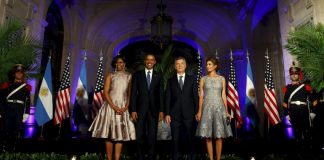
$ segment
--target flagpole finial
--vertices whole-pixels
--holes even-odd
[[[101,48],[100,53],[100,57],[103,57],[103,53]]]
[[[71,53],[69,49],[67,59],[70,59],[71,57]]]
[[[215,58],[218,59],[219,59],[218,53],[216,48],[215,54]]]
[[[51,48],[49,52],[49,57],[48,57],[50,60],[53,54],[53,48]]]
[[[232,62],[233,59],[233,55],[231,47],[230,49],[230,59]]]
[[[269,59],[267,58],[269,58],[268,49],[267,47],[266,49],[266,54],[265,58]]]
[[[87,53],[85,49],[84,50],[84,60],[87,60]]]
[[[200,59],[201,58],[199,49],[197,50],[198,56],[197,58]]]

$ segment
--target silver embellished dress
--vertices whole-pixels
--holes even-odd
[[[105,101],[99,111],[98,114],[93,121],[88,131],[92,131],[92,137],[99,138],[107,138],[113,141],[124,141],[135,140],[135,128],[133,123],[130,119],[130,115],[127,109],[122,115],[115,114],[117,113],[109,106],[109,104]],[[128,85],[131,80],[131,74],[127,72],[116,72],[111,75],[112,76],[109,93],[108,93],[116,107],[120,108],[125,106],[127,102],[128,98],[127,93]]]
[[[211,77],[205,76],[201,78],[203,78],[204,84],[203,90],[204,94],[204,98],[201,119],[198,125],[196,132],[196,136],[198,136],[204,138],[224,138],[232,136],[232,132],[231,127],[230,125],[227,125],[226,118],[227,117],[225,108],[224,103],[222,97],[222,88],[223,90],[222,80],[225,79],[221,76]]]

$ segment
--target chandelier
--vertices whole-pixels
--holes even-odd
[[[162,0],[161,0],[160,4],[157,5],[158,10],[159,8],[159,13],[153,17],[152,18],[150,22],[151,22],[151,40],[162,48],[170,43],[172,39],[172,26],[173,20],[171,16],[167,16],[164,12],[166,5],[162,3]]]

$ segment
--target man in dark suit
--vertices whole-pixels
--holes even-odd
[[[154,65],[156,64],[156,60],[153,54],[150,53],[146,55],[144,60],[145,68],[144,70],[134,73],[132,80],[131,103],[129,110],[130,111],[132,120],[135,122],[136,135],[137,143],[137,156],[139,160],[144,159],[145,155],[144,151],[147,150],[148,152],[148,159],[154,159],[155,146],[157,135],[157,129],[158,121],[163,119],[163,90],[162,75],[153,70]],[[147,148],[143,146],[147,140]]]
[[[186,61],[183,57],[179,57],[175,59],[175,67],[177,74],[169,79],[167,85],[165,101],[165,120],[169,125],[171,122],[171,127],[173,150],[173,160],[177,160],[179,157],[179,138],[181,134],[179,129],[184,126],[187,136],[188,134],[188,146],[190,149],[189,153],[191,154],[190,159],[193,159],[193,152],[194,154],[193,146],[195,114],[198,112],[198,90],[197,83],[194,77],[185,73],[186,65]]]

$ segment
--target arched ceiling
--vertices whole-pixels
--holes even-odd
[[[241,39],[241,35],[242,29],[240,25],[244,22],[248,12],[253,12],[255,5],[260,6],[260,1],[263,1],[264,7],[268,2],[273,2],[276,0],[185,0],[164,0],[163,3],[167,5],[165,12],[168,15],[173,17],[173,33],[174,37],[183,37],[197,42],[197,44],[207,46],[207,51],[224,46],[232,45]],[[75,3],[73,7],[78,8],[78,13],[79,17],[86,27],[84,27],[85,37],[89,42],[85,43],[89,46],[93,46],[98,45],[98,41],[101,45],[114,44],[113,48],[124,41],[139,36],[149,38],[150,30],[150,19],[159,12],[156,6],[160,1],[158,0],[81,0],[77,2],[71,1]],[[257,18],[260,19],[262,15]],[[258,23],[254,21],[252,23]]]

